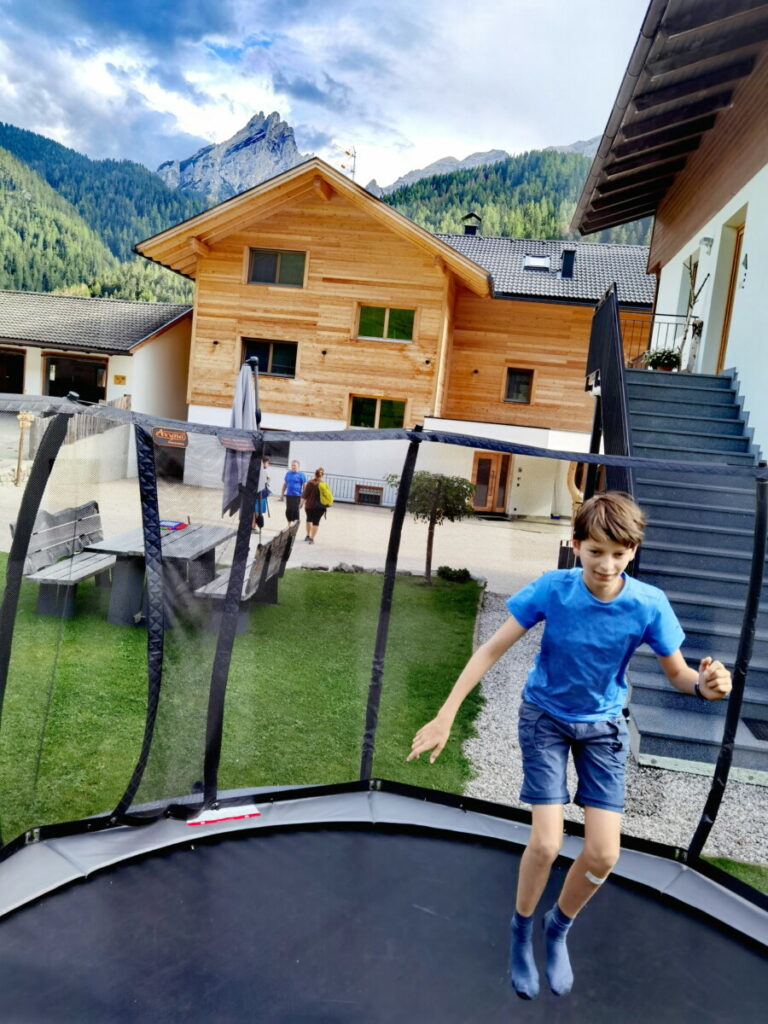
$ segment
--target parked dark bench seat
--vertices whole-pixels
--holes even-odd
[[[243,584],[236,633],[244,633],[247,629],[250,606],[254,603],[278,604],[278,582],[285,572],[299,524],[294,522],[261,547],[254,558],[248,560]],[[220,625],[223,604],[229,583],[231,567],[218,573],[211,582],[195,590],[195,597],[211,601],[211,629],[217,632]]]
[[[77,584],[94,576],[98,585],[109,586],[111,570],[115,562],[115,556],[85,551],[87,545],[104,538],[97,501],[91,501],[82,505],[63,509],[55,513],[42,511],[38,514],[31,537],[23,571],[28,582],[39,584],[37,607],[38,614],[69,618],[74,615]]]

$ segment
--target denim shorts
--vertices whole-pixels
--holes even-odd
[[[629,745],[628,730],[624,716],[598,722],[570,722],[555,718],[536,705],[523,701],[519,710],[518,733],[523,762],[524,778],[520,798],[522,802],[532,804],[564,804],[570,801],[567,785],[567,754],[572,751],[579,785],[573,802],[579,805],[623,812],[625,768]]]

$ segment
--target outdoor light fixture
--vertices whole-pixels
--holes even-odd
[[[714,238],[707,236],[703,236],[699,241],[699,245],[705,249],[708,256],[711,252],[712,246],[714,242]]]

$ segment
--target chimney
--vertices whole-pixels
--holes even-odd
[[[463,224],[464,225],[463,230],[465,235],[477,235],[481,233],[480,230],[482,221],[479,215],[471,211],[462,218]]]
[[[572,248],[568,249],[563,249],[562,253],[561,274],[561,279],[573,278],[576,250]]]

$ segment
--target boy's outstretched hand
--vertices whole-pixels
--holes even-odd
[[[713,701],[722,699],[730,693],[732,688],[731,675],[728,669],[719,661],[714,660],[710,657],[705,657],[700,661],[698,682],[700,694],[708,700]]]
[[[442,751],[446,744],[450,734],[450,724],[439,718],[435,718],[423,726],[416,734],[412,743],[411,752],[405,760],[409,762],[419,758],[422,753],[432,751],[429,760],[432,764]]]

